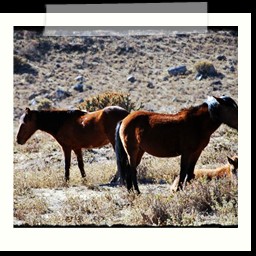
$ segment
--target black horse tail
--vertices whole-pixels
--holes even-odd
[[[124,149],[119,133],[122,122],[123,121],[119,121],[116,127],[115,134],[115,149],[116,157],[118,172],[120,176],[122,185],[126,182],[127,172],[129,165],[127,155],[125,150]]]

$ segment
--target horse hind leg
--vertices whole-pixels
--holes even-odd
[[[84,168],[83,157],[82,158],[82,153],[81,149],[74,149],[74,151],[77,157],[78,165],[82,178],[85,178],[86,176]]]
[[[137,171],[135,167],[131,167],[131,172],[130,170],[132,183],[134,187],[138,194],[140,194],[140,191],[138,186],[137,177]]]
[[[125,168],[127,168],[126,171],[127,172],[126,177],[126,185],[128,192],[131,192],[133,188],[133,179],[131,171],[131,169],[130,165]]]
[[[136,167],[132,167],[131,170],[132,179],[133,185],[138,194],[140,194],[140,191],[138,186],[137,177],[137,172]],[[140,164],[142,157],[144,153],[144,151],[140,149],[139,149],[137,153],[136,164],[135,166],[138,166]]]
[[[133,153],[129,159],[130,167],[130,171],[126,173],[129,173],[132,184],[138,195],[139,193],[140,195],[140,191],[138,186],[137,175],[137,169],[136,169],[139,164],[144,153],[144,151],[140,149],[136,149],[138,150],[134,150]]]
[[[111,177],[113,178],[111,178],[109,183],[113,185],[114,184],[120,183],[120,185],[123,185],[124,183],[122,179],[120,177],[120,172],[117,168],[117,170],[114,176]],[[111,142],[111,144],[115,152],[115,143],[113,142]]]
[[[62,147],[64,148],[63,149],[65,160],[65,178],[66,182],[69,181],[70,171],[71,154],[71,149],[67,148]]]

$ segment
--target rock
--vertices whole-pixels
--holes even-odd
[[[136,81],[135,77],[132,75],[131,75],[127,77],[127,81],[131,82],[132,83]]]
[[[82,75],[78,75],[75,79],[76,81],[83,82],[84,81],[84,77]]]
[[[56,91],[56,98],[59,100],[65,99],[66,98],[72,95],[71,94],[71,93],[67,91],[62,88],[58,88]]]
[[[154,87],[153,83],[152,82],[148,82],[147,87],[151,89],[155,88]]]
[[[232,66],[230,66],[229,70],[232,72],[236,71],[235,70],[235,68],[232,64]]]
[[[203,77],[204,79],[203,74],[197,73],[195,77],[195,79],[199,81],[203,79]]]
[[[90,90],[92,90],[92,86],[90,85],[86,85],[86,88]]]
[[[185,74],[187,70],[186,66],[184,65],[181,66],[168,68],[168,70],[167,70],[169,74],[169,75],[173,75],[175,76],[181,74]]]
[[[209,85],[222,85],[222,82],[219,80],[213,82]]]
[[[226,61],[227,59],[225,55],[217,55],[216,58],[217,60],[222,61]]]
[[[215,81],[210,84],[212,86],[213,90],[213,91],[217,91],[221,89],[222,82],[219,80]]]
[[[77,83],[77,84],[73,86],[73,89],[79,92],[83,92],[84,90],[84,85],[81,83]]]
[[[116,49],[116,53],[119,55],[125,55],[129,53],[134,53],[135,51],[135,49],[133,47],[125,45],[121,45],[120,47],[119,45]]]
[[[28,99],[31,100],[33,99],[37,96],[39,95],[35,93],[32,93],[29,97]]]

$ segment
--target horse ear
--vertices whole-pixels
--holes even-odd
[[[25,110],[26,114],[29,114],[30,113],[30,109],[27,107]]]
[[[234,165],[234,160],[228,156],[227,155],[228,162],[232,165]]]
[[[222,98],[213,96],[220,104],[223,104],[225,102]]]

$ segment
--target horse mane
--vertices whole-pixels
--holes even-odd
[[[218,108],[220,104],[216,99],[217,98],[211,97],[213,96],[208,96],[208,98],[203,102],[206,103],[208,105],[208,109],[210,116],[213,119],[211,120],[217,121],[219,118]]]
[[[88,112],[77,109],[70,110],[64,109],[51,109],[49,110],[36,110],[36,112],[41,113],[48,115],[48,114],[51,115],[58,115],[63,116],[76,115],[74,116],[79,115],[77,116],[82,115],[83,115]]]
[[[34,111],[36,114],[36,121],[39,129],[51,131],[55,134],[57,133],[59,129],[68,119],[77,118],[85,114],[86,112],[79,110],[58,110],[52,109],[54,110],[42,110]]]
[[[202,106],[205,105],[204,103],[196,106],[189,106],[191,107],[181,109],[180,113],[181,112],[187,112],[187,113],[192,115],[198,112],[199,108],[200,110]]]
[[[186,116],[187,119],[194,118],[194,116],[199,114],[201,110],[202,112],[204,107],[205,109],[207,106],[206,102],[201,104],[196,106],[191,106],[187,108],[182,108],[177,114],[177,115],[182,116]]]

